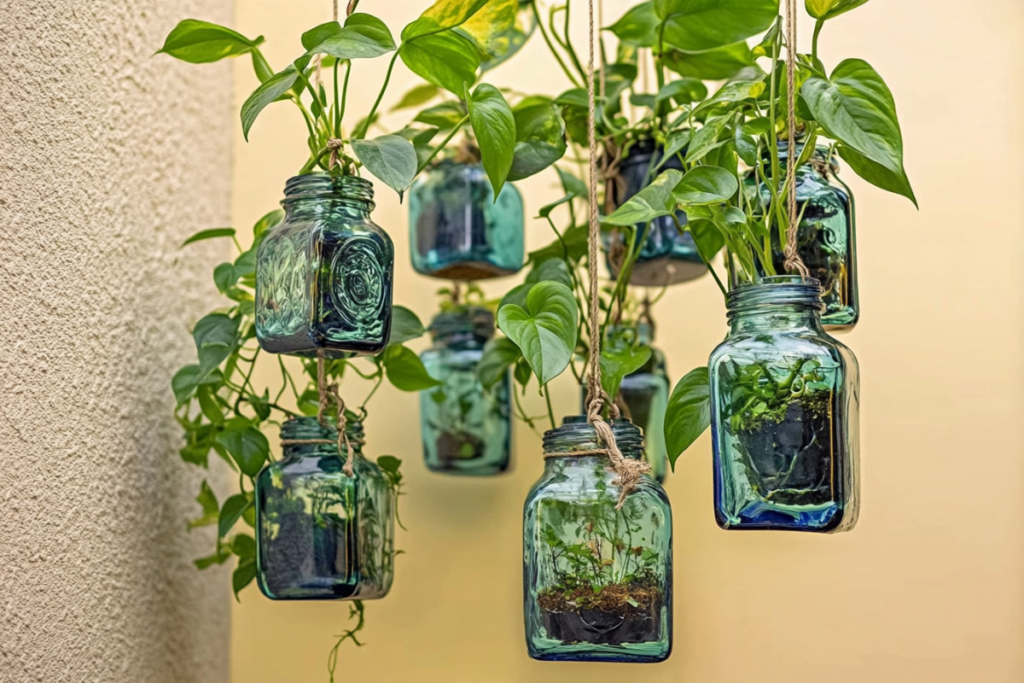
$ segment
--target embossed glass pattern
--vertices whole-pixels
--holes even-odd
[[[439,314],[430,324],[434,345],[422,353],[421,358],[428,372],[443,384],[420,393],[421,429],[426,464],[431,471],[469,475],[491,475],[508,470],[511,450],[510,384],[508,374],[489,391],[484,390],[477,377],[477,368],[483,353],[484,345],[494,334],[494,316],[486,309],[473,307]]]
[[[289,179],[282,204],[286,212],[284,221],[269,231],[257,251],[256,332],[261,347],[269,352],[314,357],[321,349],[329,359],[376,352],[385,348],[390,332],[393,288],[393,245],[388,235],[371,221],[370,214],[373,208],[371,183],[360,178],[313,174]]]
[[[619,492],[608,456],[583,454],[603,447],[585,417],[570,417],[558,428],[544,434],[544,452],[558,456],[546,458],[544,474],[529,493],[524,509],[524,604],[526,639],[530,657],[543,660],[630,662],[661,662],[670,655],[672,640],[672,521],[669,501],[661,486],[647,474],[627,497],[623,508],[616,510]],[[643,458],[642,433],[627,420],[617,420],[612,425],[620,449],[627,458]]]
[[[824,532],[849,531],[858,517],[859,373],[856,357],[847,347],[826,334],[821,324],[821,291],[816,280],[802,282],[799,277],[781,276],[733,289],[728,298],[729,335],[710,357],[711,424],[714,453],[715,511],[718,524],[725,529],[761,529]]]
[[[344,460],[334,443],[283,445],[284,458],[265,467],[257,477],[255,491],[256,508],[257,582],[264,595],[274,600],[375,599],[387,595],[394,577],[394,492],[380,468],[361,457],[362,425],[350,420],[346,429],[356,453],[353,479],[343,473]],[[282,441],[336,440],[337,430],[322,427],[315,418],[304,417],[285,421],[281,431]]]
[[[825,329],[834,332],[852,329],[859,319],[854,200],[850,189],[839,177],[839,163],[835,157],[828,158],[828,148],[818,146],[813,158],[797,170],[797,192],[798,212],[802,213],[797,239],[799,253],[810,272],[822,285],[824,309],[821,317]],[[758,184],[752,173],[747,175],[745,187],[752,200],[757,201],[757,190],[761,191],[763,201],[770,201],[770,193],[763,184]],[[777,232],[773,231],[773,259],[776,272],[785,273],[783,249],[778,239]],[[788,144],[780,141],[779,149],[780,171],[785,173],[788,162]],[[805,145],[798,143],[796,154],[801,155]]]
[[[514,274],[522,268],[525,256],[524,237],[524,209],[522,197],[513,185],[505,183],[495,203],[493,189],[481,165],[460,163],[450,160],[443,160],[419,177],[409,190],[410,230],[410,248],[414,269],[421,274],[447,280],[472,281]]]
[[[653,221],[647,226],[637,225],[638,254],[630,281],[633,285],[658,287],[690,281],[704,275],[707,271],[697,252],[692,236],[680,233],[672,216],[664,216]],[[681,170],[682,165],[676,155],[655,170],[662,157],[663,148],[655,148],[653,141],[643,140],[634,145],[619,166],[620,181],[609,180],[608,189],[616,208],[642,190],[660,173],[668,169]],[[606,242],[608,268],[616,277],[627,248],[625,232],[612,230]],[[686,225],[687,220],[685,212],[679,211],[676,215],[681,225]]]

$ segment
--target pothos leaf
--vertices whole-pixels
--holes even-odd
[[[289,65],[256,88],[243,104],[241,110],[241,119],[244,139],[248,140],[248,134],[253,124],[260,113],[266,106],[278,100],[290,90],[298,79],[298,73],[293,65]]]
[[[676,461],[681,454],[694,443],[710,424],[711,402],[708,367],[701,367],[693,370],[681,379],[674,389],[667,407],[664,426],[668,456],[673,469]]]
[[[241,517],[243,513],[252,503],[252,499],[247,494],[235,494],[226,499],[219,515],[218,524],[218,533],[220,537],[226,536]]]
[[[663,172],[649,185],[620,206],[610,215],[601,219],[603,223],[616,226],[631,226],[639,224],[645,224],[659,217],[673,214],[676,209],[676,201],[673,197],[673,190],[679,183],[684,176],[681,172],[675,169],[670,169]]]
[[[421,337],[426,331],[422,323],[416,314],[409,309],[403,306],[395,305],[392,312],[391,332],[388,344],[400,344]]]
[[[382,361],[388,380],[397,388],[402,391],[412,392],[425,390],[439,385],[439,381],[430,376],[419,357],[411,350],[403,345],[388,345],[383,354]]]
[[[499,327],[520,349],[540,383],[544,385],[564,371],[570,362],[577,338],[577,306],[571,290],[560,282],[539,282],[531,288],[526,301],[526,308],[513,304],[506,305],[499,309],[498,319]]]
[[[205,479],[201,483],[199,495],[195,498],[202,508],[202,515],[188,522],[189,529],[216,524],[218,523],[219,515],[219,506],[215,494]]]
[[[618,393],[623,378],[642,367],[651,357],[651,347],[622,344],[613,345],[609,344],[601,351],[600,360],[602,387],[609,397],[615,397]]]
[[[483,388],[489,390],[508,375],[509,369],[517,363],[522,357],[521,352],[514,342],[504,337],[493,338],[486,344],[481,358],[477,366],[477,376]]]
[[[371,173],[402,196],[415,177],[418,163],[415,147],[409,140],[397,135],[385,135],[371,140],[363,139],[353,139],[351,143],[353,150],[358,158]]]
[[[217,441],[224,446],[236,463],[241,471],[248,476],[254,477],[258,474],[269,456],[269,444],[267,439],[259,430],[252,426],[246,426],[239,429],[228,429],[217,436]]]
[[[192,63],[208,63],[218,61],[224,58],[246,54],[265,40],[260,36],[255,39],[250,39],[226,27],[195,19],[184,19],[168,35],[162,48],[158,51],[184,61]]]
[[[499,194],[511,169],[516,145],[516,122],[513,112],[502,94],[496,87],[486,83],[478,86],[468,98],[470,121],[481,152],[482,163],[493,188],[496,198]]]

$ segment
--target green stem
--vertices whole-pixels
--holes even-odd
[[[338,72],[340,62],[336,61],[333,68],[333,90],[334,110],[335,114],[334,121],[334,134],[336,138],[341,138],[341,115],[339,105]],[[346,74],[351,67],[351,62],[348,63]],[[347,76],[346,81],[347,84]]]
[[[330,153],[329,149],[325,147],[312,156],[300,170],[298,175],[304,175],[312,172],[315,167],[319,164],[322,159]]]
[[[347,63],[345,76],[343,84],[342,94],[340,108],[338,115],[338,127],[339,137],[341,137],[341,124],[344,120],[344,115],[346,111],[347,94],[352,67],[353,66],[350,59]]]
[[[727,290],[716,271],[707,258],[702,253],[696,238],[690,230],[694,240],[695,250],[702,262],[708,269],[711,273],[723,296],[727,298]],[[688,229],[681,224],[677,215],[674,213],[671,215],[680,234],[684,234]]]
[[[550,51],[566,76],[573,86],[580,87],[579,83],[566,65],[559,52],[556,50],[546,29],[537,7],[536,0],[532,0],[531,5],[537,25],[541,32],[542,36]]]
[[[365,412],[366,406],[382,383],[384,378],[383,372],[381,372],[378,377],[376,382],[371,390],[365,398],[360,406],[361,411]]]
[[[441,143],[438,147],[436,147],[427,159],[418,166],[416,173],[419,174],[436,156],[451,140],[469,119],[469,115],[467,114],[461,119]]]
[[[818,47],[819,37],[825,22],[819,18],[816,23],[813,35],[812,44],[812,57],[816,64],[818,61]]]
[[[550,391],[549,387],[545,386],[540,389],[545,398],[548,416],[552,430],[556,429],[557,427],[550,397]]]
[[[389,84],[393,69],[404,45],[404,42],[396,51],[388,66],[384,81],[377,97],[371,109],[362,126],[353,135],[353,139],[363,139],[366,135]]]

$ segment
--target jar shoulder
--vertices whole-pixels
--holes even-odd
[[[732,333],[714,349],[709,359],[709,369],[712,374],[724,363],[731,360],[756,362],[773,361],[789,357],[819,359],[833,365],[856,368],[857,360],[852,351],[841,342],[825,333],[812,331],[797,333]]]

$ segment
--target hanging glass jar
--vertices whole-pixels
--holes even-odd
[[[615,340],[620,340],[632,346],[634,342],[651,348],[651,356],[643,366],[623,378],[619,391],[621,401],[618,405],[624,416],[640,428],[643,434],[645,458],[652,468],[651,476],[661,483],[665,481],[668,471],[667,446],[664,431],[664,422],[671,386],[667,373],[665,356],[661,350],[652,346],[654,334],[652,323],[642,322],[634,326],[609,326],[606,332],[606,346],[611,346]],[[581,411],[586,412],[587,386],[585,381],[581,386]]]
[[[859,319],[854,202],[851,190],[839,177],[839,163],[834,155],[830,157],[828,147],[818,146],[811,160],[799,167],[796,173],[798,214],[802,216],[797,233],[798,252],[813,277],[822,284],[824,309],[821,318],[826,330],[833,332],[851,330]],[[763,183],[757,183],[754,172],[747,174],[745,186],[756,202],[759,189],[764,202],[770,201],[770,192]],[[777,233],[773,230],[773,259],[776,272],[785,272],[784,264],[785,258]],[[780,140],[778,150],[780,173],[785,174],[788,163],[788,143]],[[795,152],[798,158],[804,151],[805,144],[798,142]]]
[[[257,251],[255,316],[257,338],[262,348],[268,352],[305,356],[345,357],[354,353],[371,355],[385,348],[391,331],[394,247],[388,235],[371,220],[373,189],[369,182],[359,177],[312,174],[290,178],[285,187],[285,220],[270,230]]]
[[[363,432],[361,422],[349,420],[345,429],[354,452],[354,478],[344,473],[345,458],[338,454],[336,429],[322,427],[315,416],[290,419],[282,425],[283,459],[266,466],[257,477],[255,491],[258,586],[265,596],[277,600],[352,599],[367,600],[386,596],[394,577],[394,529],[395,493],[379,466],[363,458],[361,448]]]
[[[585,417],[568,417],[561,426],[544,435],[545,471],[527,498],[524,510],[524,602],[526,637],[530,657],[543,660],[633,662],[660,662],[670,656],[672,637],[672,523],[670,503],[662,487],[647,474],[627,496],[621,509],[616,509],[619,493],[608,455],[587,453],[605,448]],[[627,420],[615,420],[611,426],[622,454],[629,459],[643,458],[642,432]]]
[[[522,197],[513,185],[505,183],[495,202],[493,189],[477,156],[467,152],[460,152],[460,159],[467,158],[465,162],[450,159],[442,160],[420,176],[409,189],[410,231],[410,248],[414,269],[419,273],[441,279],[460,281],[472,281],[511,275],[522,269],[525,257],[524,236],[524,209]]]
[[[631,285],[659,287],[695,280],[707,272],[690,234],[680,234],[673,216],[663,216],[646,225],[637,225],[638,254],[630,280]],[[668,169],[682,170],[682,165],[676,155],[657,168],[663,154],[663,147],[656,147],[652,139],[637,141],[619,163],[617,178],[609,178],[606,190],[611,200],[613,210],[644,189],[661,172]],[[612,230],[606,241],[608,267],[613,277],[617,275],[627,251],[627,236],[622,230]],[[684,227],[687,221],[686,214],[680,210],[675,216]]]
[[[510,386],[508,374],[486,392],[478,379],[477,370],[486,342],[494,335],[494,316],[488,309],[476,307],[461,307],[454,311],[439,313],[431,323],[433,345],[420,355],[427,372],[443,384],[420,393],[421,427],[426,465],[433,471],[453,474],[480,475],[497,474],[508,470],[511,451]]]
[[[736,288],[728,296],[729,335],[710,357],[711,424],[714,449],[715,507],[717,523],[724,529],[761,529],[824,532],[846,531],[853,527],[858,517],[859,373],[857,360],[849,349],[825,333],[821,324],[821,289],[816,281],[781,275]]]

